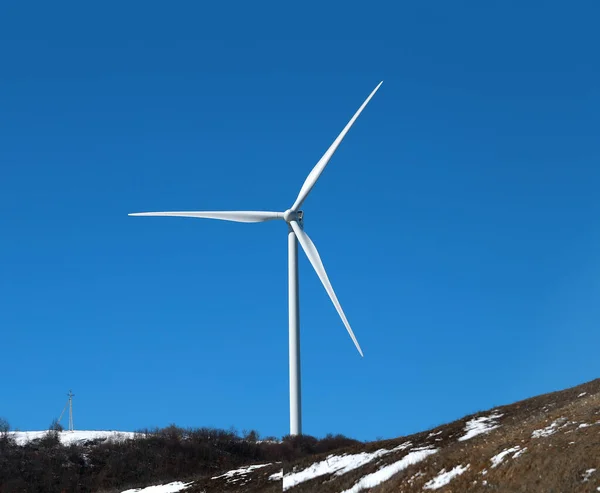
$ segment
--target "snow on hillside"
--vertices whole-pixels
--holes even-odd
[[[381,449],[371,453],[364,452],[356,454],[330,455],[323,461],[318,462],[300,471],[293,471],[283,476],[283,490],[285,491],[305,482],[324,475],[340,476],[355,469],[360,468],[371,462],[390,454],[406,450],[411,447],[412,443],[408,441],[392,449]],[[375,472],[364,477],[349,490],[343,493],[357,493],[365,489],[371,488],[385,481],[405,468],[418,462],[430,455],[436,453],[436,450],[430,447],[412,449],[400,460],[381,468]]]
[[[459,465],[455,467],[449,471],[442,469],[436,477],[426,483],[423,487],[423,489],[438,489],[449,484],[452,479],[462,474],[469,468],[469,463],[465,466]]]
[[[468,421],[465,427],[465,435],[457,439],[460,441],[468,440],[481,434],[487,433],[495,429],[499,426],[496,422],[503,414],[494,413],[489,416],[484,416]]]
[[[515,446],[507,449],[497,454],[490,459],[492,464],[491,463],[491,468],[495,468],[499,466],[503,462],[505,457],[510,454],[515,454],[511,456],[514,459],[521,455],[527,448],[521,450],[519,445]]]
[[[179,492],[187,487],[192,484],[191,482],[187,483],[179,482],[180,481],[166,484],[146,487],[145,488],[131,489],[121,492],[124,493],[175,493]]]
[[[274,462],[272,463],[251,464],[246,466],[226,471],[222,471],[217,475],[212,475],[201,477],[194,483],[194,491],[210,493],[215,492],[251,491],[257,493],[264,490],[272,492],[282,489],[275,484],[281,483],[283,472],[281,462]]]
[[[60,440],[63,445],[69,445],[75,443],[84,443],[93,440],[105,440],[120,441],[134,438],[134,432],[108,431],[100,431],[76,430],[74,431],[65,431],[59,432],[59,436]],[[10,432],[19,445],[23,445],[31,441],[43,438],[49,432],[47,431],[20,431]]]
[[[216,479],[225,478],[228,483],[234,483],[240,481],[244,482],[246,480],[246,476],[253,471],[260,468],[267,467],[271,465],[271,463],[264,464],[252,465],[245,467],[229,471],[223,474],[215,476],[210,479]]]
[[[320,476],[332,474],[338,476],[346,473],[354,469],[359,468],[374,460],[394,452],[410,447],[411,442],[406,442],[391,450],[381,449],[371,453],[364,452],[356,454],[330,455],[324,460],[313,464],[308,468],[298,471],[293,471],[283,477],[283,489],[284,491],[301,483]]]
[[[353,487],[342,493],[358,493],[364,490],[372,488],[388,480],[393,476],[410,466],[415,464],[423,460],[430,455],[435,454],[438,450],[427,448],[421,448],[412,450],[400,460],[381,468],[375,472],[362,477]]]

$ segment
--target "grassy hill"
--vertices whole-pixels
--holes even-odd
[[[183,429],[173,426],[125,437],[88,432],[85,439],[75,440],[56,432],[25,435],[0,431],[0,493],[35,492],[51,493],[82,492],[119,493],[125,490],[180,481],[187,485],[148,489],[148,493],[179,491],[190,493],[274,493],[282,490],[293,493],[428,492],[600,492],[600,378],[576,387],[535,397],[468,416],[456,421],[420,433],[391,440],[363,443],[341,436],[328,436],[320,440],[310,436],[286,437],[282,440],[259,440],[255,432],[239,435],[234,431],[207,429]]]

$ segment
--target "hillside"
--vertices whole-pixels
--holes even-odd
[[[396,439],[350,447],[336,453],[307,458],[286,465],[282,488],[290,493],[331,492],[357,493],[366,490],[373,493],[430,491],[453,492],[585,492],[600,491],[600,378],[573,388],[543,395],[475,414],[445,425],[413,435]]]
[[[275,440],[258,440],[256,432],[250,432],[240,436],[233,430],[222,430],[210,428],[179,428],[175,426],[133,433],[90,431],[61,432],[57,431],[33,432],[12,432],[5,427],[0,432],[0,493],[65,493],[69,492],[86,493],[114,493],[147,486],[170,483],[169,487],[153,488],[153,492],[179,491],[182,482],[189,483],[203,477],[211,478],[253,462],[274,463],[281,462],[284,453],[289,454],[288,447]],[[281,477],[268,481],[281,484]]]
[[[189,493],[234,492],[255,493],[283,491],[294,493],[356,493],[368,491],[372,493],[411,492],[541,492],[600,492],[600,378],[573,388],[543,395],[468,416],[456,421],[420,433],[391,440],[357,444],[340,449],[333,453],[313,454],[298,460],[284,463],[283,484],[276,481],[279,464],[257,464],[197,480],[178,491]],[[315,444],[312,437],[295,438],[295,446],[308,450]],[[139,493],[152,493],[156,490],[147,489]]]
[[[542,395],[468,416],[454,422],[412,435],[384,441],[360,443],[341,436],[329,436],[319,440],[309,436],[285,437],[282,441],[249,439],[224,430],[202,429],[185,430],[175,427],[132,435],[118,432],[64,432],[51,437],[45,432],[12,432],[0,437],[0,493],[39,491],[43,492],[160,493],[190,493],[274,493],[282,490],[293,493],[426,492],[600,492],[600,379],[569,389]]]

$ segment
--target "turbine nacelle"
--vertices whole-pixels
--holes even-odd
[[[303,219],[303,211],[294,211],[290,209],[287,209],[283,214],[283,218],[288,224],[292,221],[296,221],[300,223],[302,223]]]

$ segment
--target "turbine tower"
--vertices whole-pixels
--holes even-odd
[[[354,123],[384,81],[382,80],[363,103],[309,174],[291,208],[283,212],[255,211],[194,211],[133,213],[129,216],[163,216],[204,218],[246,223],[264,222],[272,220],[284,220],[288,226],[288,277],[289,329],[290,421],[290,435],[298,435],[302,433],[301,407],[300,337],[299,314],[298,250],[299,242],[329,296],[360,355],[364,355],[346,317],[330,282],[318,252],[313,242],[304,230],[303,212],[300,208],[340,144]]]

